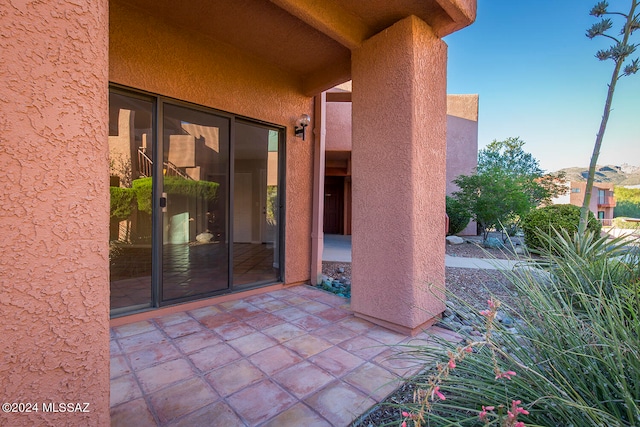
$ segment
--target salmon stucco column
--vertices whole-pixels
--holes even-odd
[[[400,332],[413,334],[434,321],[444,309],[444,294],[446,127],[446,44],[435,35],[427,24],[412,15],[366,41],[352,54],[353,92],[352,103],[353,111],[352,186],[353,190],[352,257],[352,293],[351,306],[356,315]]]
[[[0,402],[6,404],[0,414],[0,426],[109,426],[109,267],[108,96],[108,0],[60,0],[55,1],[4,1],[1,6],[0,69],[0,260],[0,378]]]

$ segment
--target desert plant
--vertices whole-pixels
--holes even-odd
[[[615,64],[608,88],[603,114],[594,145],[589,168],[584,200],[582,205],[578,232],[583,235],[588,228],[589,209],[592,190],[595,178],[596,166],[612,106],[613,97],[618,80],[624,76],[629,76],[636,73],[640,67],[639,58],[632,60],[622,68],[629,57],[634,53],[639,44],[631,43],[630,39],[634,32],[640,28],[640,15],[635,11],[639,4],[638,0],[630,0],[630,12],[626,13],[608,11],[608,1],[600,1],[590,10],[590,15],[600,18],[605,16],[622,17],[623,24],[619,39],[607,33],[614,26],[611,18],[603,18],[600,22],[596,23],[587,31],[586,36],[591,39],[602,36],[612,40],[613,42],[609,49],[597,51],[596,56],[600,61],[613,60]]]
[[[454,235],[460,232],[465,229],[469,222],[471,217],[467,210],[463,206],[455,197],[446,196],[446,213],[449,218],[449,226],[448,235]]]
[[[543,282],[534,274],[505,272],[520,297],[515,307],[506,307],[491,299],[488,309],[480,312],[484,321],[475,326],[484,332],[480,338],[469,336],[469,340],[458,345],[441,340],[440,363],[431,374],[415,378],[415,402],[405,406],[402,421],[408,425],[467,426],[477,425],[520,426],[632,426],[640,423],[640,287],[638,280],[640,264],[637,255],[622,260],[606,255],[618,251],[619,242],[610,242],[591,235],[570,237],[566,234],[540,237],[561,252],[548,251],[542,255],[551,267],[552,280]],[[516,329],[509,329],[498,322],[496,314],[503,309],[516,319]],[[428,347],[414,347],[413,354],[432,360],[436,351],[432,345]],[[570,274],[571,270],[585,264],[589,274]],[[606,284],[600,278],[613,276],[621,278]],[[629,273],[626,277],[618,269],[622,262]],[[596,262],[604,256],[609,262]]]
[[[571,235],[578,231],[580,216],[580,208],[567,204],[562,205],[550,205],[531,211],[528,215],[524,217],[521,224],[525,237],[525,244],[532,249],[538,249],[543,248],[544,243],[540,238],[539,231],[543,231],[546,235],[552,235],[552,229],[561,232],[565,230]],[[601,229],[601,224],[591,212],[589,219],[588,230],[593,233],[599,233]]]

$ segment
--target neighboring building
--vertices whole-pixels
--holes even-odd
[[[357,316],[408,334],[434,322],[444,308],[444,211],[447,110],[446,85],[447,45],[441,38],[473,23],[477,0],[318,1],[284,0],[209,1],[129,0],[63,0],[55,2],[11,2],[3,4],[0,72],[2,196],[0,256],[0,309],[3,317],[2,402],[91,402],[90,413],[71,414],[0,414],[0,424],[16,426],[45,424],[101,425],[109,425],[109,326],[212,303],[205,299],[221,295],[258,293],[316,280],[321,251],[326,126],[326,90],[352,79],[352,229],[353,255],[351,308]],[[312,117],[304,140],[297,131],[296,120],[304,113]],[[424,291],[425,283],[438,290],[435,296]]]
[[[351,84],[346,84],[327,91],[327,121],[324,208],[324,233],[351,235],[351,184],[352,178],[351,161],[352,135],[351,112]],[[453,182],[456,177],[463,174],[467,175],[472,174],[477,165],[478,141],[478,95],[447,95],[447,121],[446,194],[450,195],[458,189]],[[476,235],[477,225],[472,221],[459,235]]]
[[[596,218],[601,221],[602,225],[607,226],[612,226],[613,214],[616,203],[614,192],[614,184],[606,183],[600,183],[596,182],[593,186],[591,194],[589,209],[593,212]],[[569,203],[581,207],[584,201],[586,186],[586,182],[576,182],[572,181],[570,184]]]

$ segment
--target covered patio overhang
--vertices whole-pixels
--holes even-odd
[[[171,24],[210,39],[221,41],[297,76],[300,81],[300,92],[311,97],[352,78],[351,52],[360,48],[365,41],[396,23],[412,15],[425,22],[439,39],[469,25],[474,21],[476,13],[476,0],[355,0],[345,1],[327,0],[323,1],[307,0],[242,0],[230,2],[213,2],[206,0],[196,0],[184,3],[167,0],[115,0],[139,9],[146,14],[155,16]]]

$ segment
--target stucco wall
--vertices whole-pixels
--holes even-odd
[[[301,113],[313,114],[313,99],[303,95],[300,81],[282,70],[261,62],[228,45],[177,28],[123,5],[113,0],[110,7],[109,81],[209,107],[287,127],[286,162],[286,261],[285,278],[288,284],[308,280],[310,276],[310,257],[298,254],[310,254],[312,173],[312,155],[313,145],[309,137],[305,142],[293,135],[293,125]]]
[[[326,150],[329,151],[351,151],[352,147],[352,106],[351,102],[327,102],[327,109]]]
[[[109,213],[107,121],[108,4],[106,0],[59,0],[54,2],[10,1],[1,4],[0,71],[0,188],[0,308],[2,344],[0,348],[0,402],[37,403],[39,411],[23,414],[0,412],[0,426],[65,425],[109,425],[109,332],[108,233]],[[42,404],[51,402],[88,403],[88,413],[44,413]]]
[[[443,310],[444,271],[445,179],[446,144],[446,44],[435,36],[428,25],[413,16],[399,22],[368,40],[353,53],[353,167],[352,308],[357,314],[379,319],[386,326],[400,330],[416,328]],[[435,297],[426,289],[431,283],[438,290]]]

